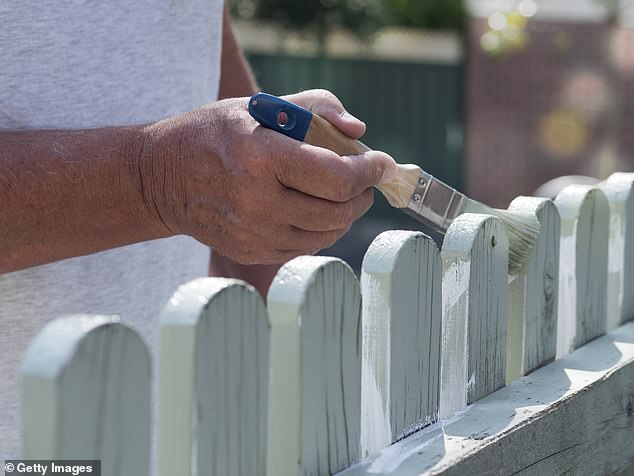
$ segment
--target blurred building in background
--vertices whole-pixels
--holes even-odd
[[[496,207],[505,207],[516,195],[531,195],[542,184],[558,176],[577,175],[605,178],[612,172],[634,170],[634,0],[381,0],[323,0],[312,2],[292,0],[231,0],[238,33],[262,89],[277,95],[309,88],[328,88],[340,97],[350,112],[363,119],[368,125],[364,143],[390,153],[401,163],[414,163],[473,198]],[[395,210],[377,193],[376,204],[367,216],[355,224],[350,234],[327,253],[341,256],[359,270],[361,258],[372,239],[383,230],[392,228],[419,229],[434,234],[407,216]]]
[[[467,31],[465,184],[467,193],[475,199],[503,208],[518,194],[529,195],[543,183],[558,176],[579,175],[604,178],[614,171],[630,171],[634,169],[634,27],[634,1],[564,0],[469,0],[470,19]]]

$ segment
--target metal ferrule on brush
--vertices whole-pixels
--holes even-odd
[[[435,230],[444,234],[456,216],[460,214],[465,196],[439,180],[423,171],[422,170],[417,185],[408,205],[403,211],[418,220],[426,224]]]

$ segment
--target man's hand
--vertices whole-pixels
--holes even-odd
[[[281,263],[301,254],[312,254],[332,244],[344,234],[353,222],[368,210],[374,200],[371,187],[393,177],[397,165],[383,152],[370,152],[362,156],[341,157],[331,151],[295,141],[258,125],[249,115],[247,109],[248,98],[224,100],[144,128],[145,142],[139,168],[143,199],[152,215],[162,223],[171,234],[188,234],[218,250],[224,255],[244,264],[264,264]],[[339,101],[327,91],[315,90],[284,97],[290,101],[312,110],[331,122],[343,132],[355,139],[364,133],[365,125],[347,113]]]
[[[257,125],[247,112],[247,98],[224,100],[151,125],[79,130],[37,130],[0,132],[0,224],[0,241],[4,246],[0,261],[0,273],[8,272],[128,244],[179,234],[190,235],[240,263],[253,264],[281,263],[300,254],[312,253],[335,242],[372,203],[371,187],[394,173],[396,163],[384,153],[373,152],[357,157],[341,157],[330,151],[298,142]],[[311,91],[287,98],[319,113],[344,132],[354,137],[363,133],[364,125],[345,113],[339,102],[330,93]]]

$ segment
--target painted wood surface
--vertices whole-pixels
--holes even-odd
[[[41,331],[31,344],[23,361],[21,371],[23,430],[23,456],[27,459],[101,459],[101,474],[109,476],[128,476],[149,474],[150,442],[150,362],[148,350],[136,332],[121,323],[117,316],[74,315],[52,321]]]
[[[159,435],[160,439],[159,474],[163,476],[184,475],[249,475],[262,474],[266,464],[266,423],[269,339],[268,320],[264,304],[254,288],[239,280],[216,278],[199,278],[179,287],[165,307],[161,317],[160,358]]]
[[[416,433],[385,449],[379,454],[338,474],[342,476],[369,475],[509,475],[522,474],[539,476],[560,474],[591,475],[615,474],[634,462],[634,323],[629,323],[589,343],[570,354],[547,365],[473,404],[458,418]]]
[[[448,229],[441,252],[443,266],[442,289],[443,308],[440,417],[447,418],[474,402],[503,386],[505,381],[506,340],[508,295],[507,288],[508,244],[503,225],[499,219],[488,215],[465,214],[458,217]]]
[[[540,232],[531,253],[531,257],[526,266],[513,275],[509,277],[509,297],[507,341],[506,382],[509,383],[554,359],[556,351],[556,342],[560,230],[560,218],[556,207],[552,201],[544,198],[520,196],[513,200],[507,210],[532,215],[540,223]]]
[[[441,322],[441,264],[439,251],[433,240],[420,232],[388,231],[378,236],[370,246],[363,261],[361,277],[362,305],[362,347],[363,351],[362,370],[361,455],[373,454],[395,441],[436,420],[438,416],[439,395]]]
[[[361,301],[358,281],[349,266],[339,259],[309,256],[296,258],[283,266],[275,277],[268,294],[268,306],[271,331],[267,474],[279,476],[304,474],[309,475],[331,474],[360,458],[361,347]]]
[[[633,276],[634,272],[634,173],[614,173],[605,181],[600,183],[599,187],[605,194],[608,200],[610,211],[608,265],[607,328],[611,330],[634,317],[634,295],[632,291],[634,284]]]
[[[606,332],[606,301],[607,285],[609,206],[606,196],[599,188],[585,185],[570,185],[562,190],[554,200],[561,217],[560,262],[559,273],[559,307],[557,333],[557,357],[565,355],[572,350],[601,335]]]

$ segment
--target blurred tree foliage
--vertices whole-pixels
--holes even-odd
[[[313,26],[323,31],[335,26],[343,26],[351,29],[362,35],[370,33],[381,27],[390,25],[415,27],[431,29],[443,29],[456,30],[461,29],[465,15],[463,0],[228,0],[233,13],[236,17],[266,19],[276,21],[292,28],[302,28]]]
[[[383,0],[382,3],[385,10],[385,19],[389,24],[416,27],[430,29],[457,30],[461,29],[466,14],[463,2],[463,0]]]

